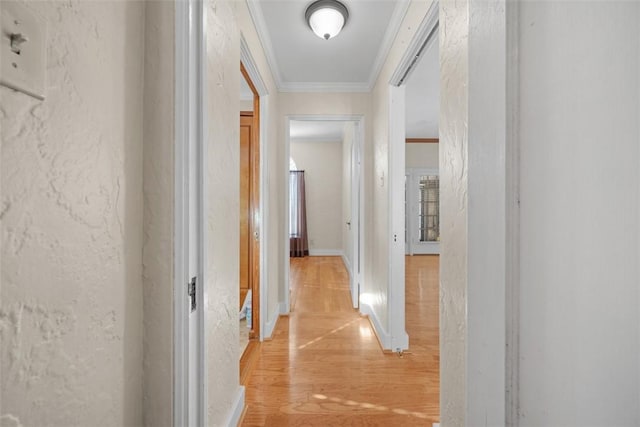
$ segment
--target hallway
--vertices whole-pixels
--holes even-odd
[[[386,354],[382,352],[368,320],[351,307],[348,285],[348,275],[340,257],[308,257],[291,259],[292,312],[290,316],[281,318],[271,340],[262,344],[261,355],[250,377],[246,391],[247,410],[242,426],[316,425],[321,426],[391,426],[431,425],[439,420],[438,287],[438,256],[407,257],[407,330],[410,336],[410,351],[400,357],[396,354]]]

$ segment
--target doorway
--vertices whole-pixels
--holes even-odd
[[[352,308],[359,308],[359,292],[363,277],[363,251],[361,225],[363,221],[363,182],[361,178],[361,157],[363,140],[364,118],[358,115],[330,116],[288,116],[286,123],[286,185],[290,190],[285,201],[285,276],[285,281],[283,290],[286,313],[294,309],[290,284],[290,262],[293,246],[297,244],[292,233],[292,211],[296,202],[292,188],[291,169],[304,170],[300,175],[304,175],[307,231],[307,247],[301,250],[311,256],[339,256],[349,276],[349,288]],[[323,167],[330,163],[333,169]]]
[[[240,66],[241,78],[240,105],[239,117],[240,121],[240,171],[239,256],[239,313],[240,383],[244,384],[250,371],[251,366],[257,355],[260,338],[260,231],[260,131],[260,98],[257,90],[242,62]]]
[[[425,44],[412,69],[402,84],[406,86],[405,107],[405,171],[405,239],[404,268],[406,330],[409,337],[409,351],[427,361],[428,380],[433,388],[432,398],[439,407],[440,375],[440,327],[439,315],[440,298],[439,294],[440,274],[440,171],[439,148],[440,82],[440,72],[438,36],[436,32]]]

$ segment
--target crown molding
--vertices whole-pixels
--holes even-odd
[[[267,61],[276,85],[279,90],[282,85],[282,81],[281,74],[276,61],[273,47],[266,24],[259,0],[246,0],[246,2],[248,9],[264,51]]]
[[[247,43],[242,33],[240,38],[241,42],[241,62],[244,66],[253,84],[257,91],[259,96],[263,96],[268,95],[268,90],[256,65]],[[249,98],[253,100],[253,97]]]
[[[373,90],[373,88],[378,78],[384,64],[393,45],[393,43],[400,29],[402,22],[408,11],[410,4],[410,0],[399,0],[397,3],[386,31],[375,61],[370,74],[368,83],[369,91]]]

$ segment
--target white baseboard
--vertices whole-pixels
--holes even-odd
[[[279,315],[287,315],[288,313],[286,309],[286,305],[285,302],[280,302],[279,305]]]
[[[380,343],[384,351],[385,350],[392,350],[391,336],[382,325],[377,315],[371,306],[367,304],[362,304],[360,309],[361,313],[368,316]]]
[[[309,256],[343,256],[343,254],[342,250],[338,249],[310,249],[309,252]]]
[[[240,421],[242,414],[244,410],[245,402],[245,386],[240,386],[236,395],[232,409],[232,410],[227,419],[226,425],[229,427],[237,427]]]
[[[405,329],[396,337],[392,337],[391,342],[391,348],[394,352],[408,350],[409,348],[409,337]]]
[[[440,242],[423,242],[418,244],[413,244],[410,250],[405,251],[406,255],[440,255]]]
[[[342,255],[342,259],[346,269],[348,272],[351,279],[353,276],[350,263],[348,259],[344,253]]]
[[[280,307],[278,307],[278,309],[270,316],[269,317],[267,323],[266,323],[264,332],[263,339],[269,339],[272,337],[274,329],[276,325],[278,318],[280,314]]]

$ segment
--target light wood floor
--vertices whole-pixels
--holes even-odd
[[[347,273],[339,257],[315,257],[291,259],[292,305],[293,311],[289,317],[281,317],[272,340],[263,342],[260,356],[246,386],[247,411],[242,426],[429,426],[439,420],[438,270],[438,256],[415,256],[406,258],[407,274],[407,328],[410,338],[410,350],[402,358],[394,354],[383,354],[368,321],[351,308]]]

